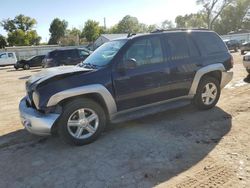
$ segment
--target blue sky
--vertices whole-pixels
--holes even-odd
[[[57,17],[61,19],[65,19],[69,24],[69,28],[75,27],[79,28],[83,28],[84,22],[89,19],[93,19],[97,21],[103,26],[103,18],[106,17],[107,26],[109,27],[115,24],[125,16],[129,14],[138,18],[140,22],[147,24],[159,24],[166,19],[174,21],[175,17],[178,15],[183,15],[189,13],[196,12],[200,7],[196,6],[196,0],[124,0],[107,0],[103,1],[97,0],[56,0],[8,0],[1,3],[0,10],[0,21],[7,18],[14,18],[16,15],[21,14],[35,18],[38,22],[36,29],[39,35],[42,36],[42,41],[46,42],[49,38],[49,26],[52,20]],[[6,34],[0,26],[0,34],[6,35]]]

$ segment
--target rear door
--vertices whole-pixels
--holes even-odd
[[[170,54],[167,58],[171,63],[170,69],[171,73],[170,79],[169,82],[171,82],[171,88],[170,97],[173,98],[184,96],[188,94],[192,84],[192,82],[196,72],[202,65],[200,53],[195,43],[192,38],[192,33],[179,32],[181,33],[169,33],[165,39],[166,48],[170,50]]]
[[[158,36],[153,36],[151,37],[137,38],[127,49],[118,61],[118,67],[123,64],[126,68],[125,67],[125,71],[121,71],[117,70],[113,72],[113,82],[115,90],[115,95],[117,106],[119,111],[152,103],[161,101],[168,98],[168,81],[170,74],[167,63],[165,62],[163,48],[161,40]],[[126,67],[126,63],[129,59],[135,62],[135,67]]]

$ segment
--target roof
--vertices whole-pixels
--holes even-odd
[[[104,34],[100,35],[102,36],[109,40],[114,40],[115,39],[128,37],[126,36],[129,34],[123,33],[119,34]]]

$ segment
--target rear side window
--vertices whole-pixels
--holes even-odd
[[[171,55],[170,59],[173,60],[177,60],[184,59],[189,57],[189,50],[186,38],[186,36],[180,33],[178,33],[174,34],[168,35],[167,40],[168,46],[170,49]]]
[[[189,49],[189,53],[190,57],[196,57],[200,56],[200,53],[195,43],[194,44],[194,39],[193,41],[192,36],[188,36],[190,37],[187,37],[187,44]]]
[[[228,51],[224,43],[220,38],[219,36],[218,36],[214,33],[209,33],[203,32],[205,33],[200,32],[202,33],[196,33],[195,36],[198,46],[199,44],[200,49],[203,49],[203,53],[210,55],[213,54],[221,52],[226,52]]]

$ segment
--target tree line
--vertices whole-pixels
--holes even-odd
[[[157,29],[188,28],[205,28],[213,30],[222,35],[234,31],[238,31],[242,29],[250,30],[250,0],[198,0],[195,2],[203,8],[196,13],[177,16],[174,24],[171,20],[166,20],[159,25],[148,25],[139,22],[137,18],[129,15],[126,16],[116,24],[108,29],[101,25],[96,21],[91,19],[85,22],[83,29],[73,28],[68,30],[68,23],[67,21],[56,18],[51,22],[49,30],[50,34],[50,38],[47,44],[74,45],[78,45],[87,42],[94,42],[101,34],[110,33],[142,33],[151,32]],[[38,45],[40,44],[41,38],[37,33],[35,29],[37,21],[33,18],[21,14],[12,19],[6,19],[2,20],[1,25],[7,33],[7,38],[0,34],[0,48],[4,48],[6,46],[15,46]]]

